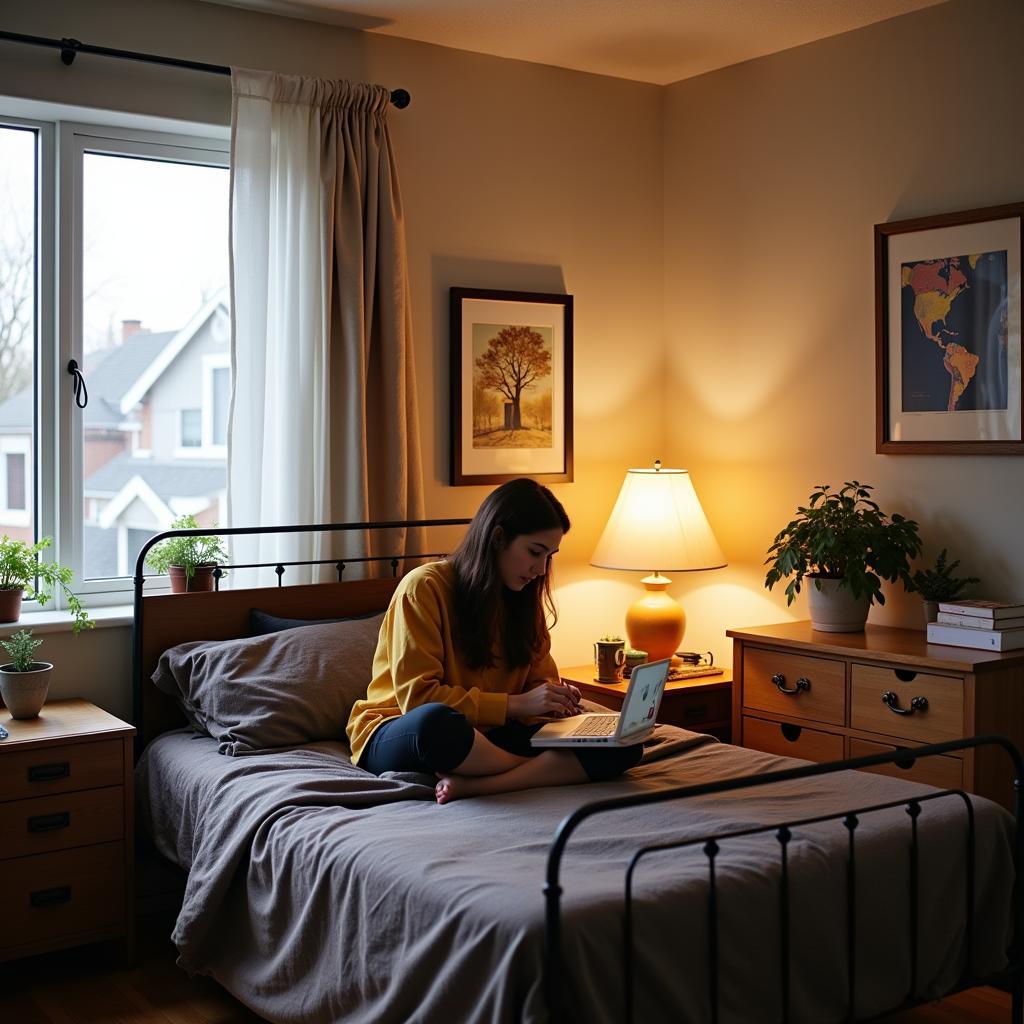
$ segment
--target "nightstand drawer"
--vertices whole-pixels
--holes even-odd
[[[728,722],[731,716],[732,698],[730,689],[720,689],[709,691],[674,691],[665,694],[658,717],[660,722],[695,731],[702,731],[705,724]]]
[[[867,768],[862,770],[908,780],[945,789],[960,788],[962,784],[963,767],[960,758],[945,756],[935,756],[916,760],[912,766],[902,767],[896,763]],[[851,737],[849,742],[851,758],[891,752],[900,749],[894,746],[879,744]]]
[[[117,842],[46,854],[0,861],[3,880],[4,945],[0,946],[0,959],[5,952],[43,941],[58,940],[65,936],[121,929],[124,925],[124,885],[125,855],[123,843]]]
[[[761,649],[748,649],[743,656],[743,698],[745,707],[836,725],[843,725],[845,721],[845,662]]]
[[[743,746],[774,754],[820,762],[844,759],[844,737],[808,727],[768,721],[744,716],[743,721]]]
[[[963,683],[961,677],[950,677],[854,663],[852,667],[851,727],[924,743],[940,742],[962,737],[964,728]]]
[[[124,743],[118,739],[93,742],[39,747],[34,746],[23,750],[13,750],[3,758],[3,770],[0,774],[0,801],[12,800],[119,785],[123,782],[124,762]]]
[[[124,793],[122,787],[116,786],[80,792],[8,802],[0,805],[0,835],[4,835],[3,856],[12,858],[123,839]]]

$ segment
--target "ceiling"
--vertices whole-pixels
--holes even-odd
[[[662,85],[935,5],[946,0],[204,0],[210,2],[312,20],[481,53]]]

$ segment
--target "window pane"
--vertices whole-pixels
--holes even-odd
[[[0,531],[16,539],[33,540],[35,535],[34,480],[35,360],[37,253],[36,229],[37,213],[37,132],[31,129],[0,126],[0,450],[7,454],[5,473],[0,480],[5,490],[0,503]],[[26,478],[26,466],[34,474]]]
[[[212,375],[212,397],[213,401],[212,420],[212,444],[223,446],[227,444],[227,435],[230,394],[230,368],[213,368]]]
[[[25,478],[26,462],[25,455],[21,453],[9,453],[5,456],[6,462],[6,505],[8,510],[26,510],[26,482]]]
[[[177,508],[187,507],[203,521],[224,520],[220,510],[226,487],[225,459],[180,456],[179,448],[201,448],[203,377],[206,356],[225,358],[229,350],[228,273],[228,169],[131,156],[86,152],[83,158],[83,344],[90,400],[84,417],[84,530],[87,579],[120,575],[118,555],[138,551],[139,539],[169,527]]]
[[[201,447],[202,418],[200,409],[183,409],[181,413],[181,447]]]

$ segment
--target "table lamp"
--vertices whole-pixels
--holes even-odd
[[[590,561],[596,567],[653,572],[642,580],[647,592],[629,608],[626,614],[626,632],[631,647],[646,651],[651,661],[673,656],[685,632],[685,615],[682,606],[665,591],[672,581],[661,571],[694,571],[725,567],[726,561],[697,497],[688,470],[662,469],[659,459],[652,469],[629,469],[607,524]]]

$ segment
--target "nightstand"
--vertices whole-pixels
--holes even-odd
[[[732,673],[727,668],[722,674],[668,682],[657,721],[697,732],[709,733],[728,743],[731,735]],[[593,664],[560,670],[562,679],[577,686],[585,697],[613,710],[620,710],[629,681],[614,684],[595,681]]]
[[[0,741],[0,896],[0,961],[103,940],[122,939],[125,956],[130,958],[134,941],[133,865],[132,742],[136,729],[82,699],[47,702],[37,718],[15,720],[0,706],[0,720],[10,737]]]

